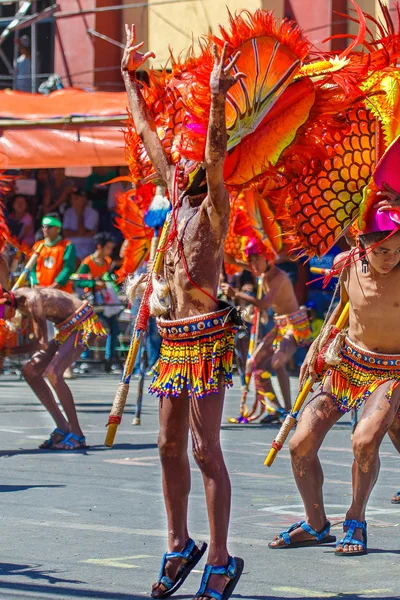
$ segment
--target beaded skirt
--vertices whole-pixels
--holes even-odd
[[[94,312],[92,307],[86,300],[74,313],[60,324],[55,325],[57,332],[55,338],[56,343],[59,345],[63,344],[70,335],[74,333],[76,334],[75,343],[75,347],[79,345],[83,348],[87,348],[89,344],[90,335],[94,335],[102,337],[107,337],[107,333],[103,327],[97,316]]]
[[[198,398],[219,392],[221,381],[225,388],[232,386],[232,365],[234,346],[234,338],[237,327],[230,318],[232,307],[227,307],[215,312],[173,321],[161,318],[157,318],[157,324],[160,334],[163,339],[158,363],[154,366],[154,376],[149,391],[159,397],[170,396],[178,397],[186,388],[189,395],[194,395]]]
[[[285,315],[278,315],[274,316],[275,332],[275,337],[273,344],[274,349],[278,349],[283,338],[289,333],[293,336],[298,346],[303,346],[311,344],[313,340],[312,332],[306,309],[301,307],[298,311]]]
[[[388,382],[393,382],[386,393],[386,397],[390,403],[394,389],[400,385],[400,354],[384,354],[370,352],[358,346],[347,337],[340,351],[341,362],[337,365],[330,367],[323,377],[321,384],[321,389],[326,379],[330,377],[331,394],[340,411],[345,413],[354,408],[359,408],[368,397],[381,385]]]

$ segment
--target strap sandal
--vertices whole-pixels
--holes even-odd
[[[348,529],[344,536],[336,543],[336,549],[340,545],[342,546],[342,550],[336,550],[334,555],[342,557],[359,556],[367,554],[367,521],[359,522],[356,520],[345,520],[342,527],[348,527]],[[351,551],[345,552],[343,549],[345,545],[351,545],[360,546],[364,549],[360,551],[350,552]],[[362,529],[363,541],[358,540],[353,537],[356,529]]]
[[[273,545],[269,542],[268,547],[273,550],[280,549],[288,549],[304,547],[312,547],[334,542],[335,542],[337,537],[330,535],[331,524],[328,520],[321,532],[318,532],[313,529],[303,520],[295,523],[284,531],[278,534],[278,539],[283,539],[285,545]],[[297,542],[293,542],[289,534],[301,527],[305,532],[314,537],[314,540],[305,540]]]
[[[49,439],[48,439],[41,444],[39,445],[39,449],[50,449],[54,448],[54,445],[53,436],[58,435],[62,436],[61,442],[68,434],[68,433],[58,428],[56,428],[50,435]]]
[[[400,489],[394,496],[391,501],[392,504],[400,504]]]
[[[229,557],[229,561],[227,566],[218,566],[206,565],[203,574],[200,587],[195,597],[196,598],[204,596],[218,600],[226,600],[230,598],[242,574],[244,566],[244,562],[241,558],[235,557]],[[221,575],[227,577],[229,580],[222,594],[208,587],[208,583],[209,579],[212,574]]]
[[[89,447],[86,445],[85,436],[80,437],[73,433],[68,433],[64,438],[59,444],[64,447],[59,447],[58,444],[53,446],[53,449],[58,450],[64,450],[71,451],[84,449]],[[79,443],[76,444],[71,440],[74,440]]]
[[[162,561],[159,576],[157,583],[151,594],[151,598],[168,598],[180,588],[190,573],[202,558],[207,548],[207,543],[203,542],[199,548],[191,538],[189,538],[182,552],[178,552],[164,553]],[[166,565],[169,560],[178,558],[182,560],[182,564],[179,569],[174,582],[166,574]],[[160,585],[162,585],[167,589],[161,594],[157,593]]]

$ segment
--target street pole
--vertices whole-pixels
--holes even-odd
[[[36,94],[37,88],[37,25],[34,21],[31,26],[31,92]],[[32,12],[34,15],[37,11],[37,4],[36,0],[32,4]]]

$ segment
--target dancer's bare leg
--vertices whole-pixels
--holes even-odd
[[[186,391],[177,398],[165,397],[161,400],[159,413],[160,427],[158,443],[162,469],[162,484],[167,515],[168,531],[168,552],[179,552],[183,550],[189,538],[187,523],[188,503],[191,481],[188,453],[189,411],[189,399]],[[166,575],[174,582],[181,560],[174,560],[167,563],[166,568]],[[165,591],[165,586],[155,584],[152,591],[153,597],[160,595]]]
[[[198,400],[192,397],[190,411],[190,426],[192,435],[193,455],[202,473],[205,490],[210,530],[210,542],[207,563],[216,566],[227,566],[229,557],[227,546],[227,542],[231,500],[231,487],[228,473],[225,464],[220,443],[220,430],[225,392],[221,385],[219,393],[208,396]],[[209,580],[209,587],[222,593],[227,583],[227,579],[222,576],[212,574]]]
[[[397,451],[400,453],[400,411],[395,417],[391,426],[388,432],[390,438]],[[400,486],[398,491],[392,498],[392,502],[400,503]]]
[[[286,364],[292,357],[296,351],[297,345],[293,335],[287,335],[282,340],[278,349],[271,358],[271,368],[275,371],[283,397],[285,410],[286,412],[290,412],[291,408],[291,402],[290,379],[286,369]]]
[[[58,350],[58,347],[54,340],[49,343],[47,350],[41,350],[35,353],[30,361],[24,365],[22,372],[25,379],[38,398],[55,422],[57,428],[64,432],[69,432],[69,425],[67,420],[62,413],[58,405],[50,388],[44,378],[43,374]],[[56,443],[62,439],[61,433],[58,437],[56,435],[53,441]]]
[[[325,383],[324,390],[316,393],[303,411],[295,432],[290,442],[290,449],[292,461],[292,467],[298,489],[302,497],[306,513],[305,520],[315,531],[322,531],[327,521],[323,500],[323,482],[324,478],[322,468],[318,456],[319,449],[327,433],[340,418],[342,414],[335,405],[329,393],[329,381]],[[292,542],[298,542],[314,538],[299,527],[290,534]],[[276,546],[285,545],[283,539],[275,538],[271,545]]]
[[[400,403],[400,389],[394,390],[390,403],[385,396],[392,383],[381,385],[367,399],[361,419],[358,424],[352,440],[353,445],[354,459],[352,471],[352,480],[353,494],[352,503],[346,515],[346,519],[355,520],[361,522],[365,520],[365,511],[370,495],[378,477],[380,466],[379,449],[384,436],[389,430],[398,412]],[[355,552],[363,550],[362,546],[352,545],[344,545],[343,552]],[[362,530],[356,529],[353,538],[362,540]]]
[[[78,419],[72,394],[70,389],[64,379],[64,373],[80,355],[83,350],[81,346],[77,345],[76,340],[76,334],[73,332],[61,346],[58,346],[58,350],[46,370],[46,375],[51,385],[55,391],[62,406],[69,424],[69,431],[81,438],[83,435]],[[72,438],[70,443],[75,443]]]

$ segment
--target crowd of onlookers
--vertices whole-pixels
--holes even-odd
[[[44,246],[31,273],[31,284],[54,287],[89,300],[94,306],[109,332],[105,348],[94,353],[109,370],[119,369],[121,364],[121,352],[120,333],[127,325],[120,327],[119,316],[125,307],[113,275],[120,263],[119,252],[123,239],[121,234],[114,224],[115,210],[115,195],[129,188],[129,182],[105,183],[116,177],[127,174],[127,168],[94,168],[86,178],[68,177],[63,169],[47,169],[19,172],[3,202],[9,227],[13,235],[17,237],[22,247],[35,248],[43,241]],[[86,353],[82,359],[88,362],[90,355]]]

